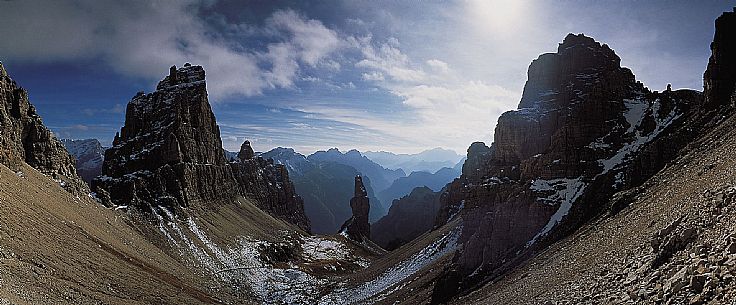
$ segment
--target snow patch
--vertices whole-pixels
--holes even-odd
[[[550,205],[555,205],[559,203],[559,208],[550,218],[548,222],[543,229],[534,236],[527,244],[527,246],[531,245],[539,238],[545,235],[560,222],[569,212],[573,204],[582,193],[587,186],[587,183],[583,182],[581,177],[574,179],[558,179],[548,180],[538,179],[534,180],[530,188],[533,192],[541,192],[549,195],[537,199],[541,202]]]
[[[376,278],[372,280],[354,287],[348,288],[339,288],[319,300],[319,305],[334,304],[351,304],[365,301],[375,297],[374,302],[380,301],[394,291],[401,288],[402,286],[393,287],[400,283],[445,255],[455,250],[462,230],[462,225],[460,225],[420,251],[408,259],[387,270]]]

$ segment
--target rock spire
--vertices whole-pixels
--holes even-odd
[[[350,200],[350,204],[352,211],[352,217],[345,222],[342,226],[340,232],[346,234],[349,238],[358,242],[362,242],[368,240],[370,236],[370,230],[369,217],[370,205],[368,195],[362,181],[362,177],[359,175],[355,177],[355,186],[354,197]]]

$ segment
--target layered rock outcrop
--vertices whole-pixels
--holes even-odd
[[[529,67],[528,78],[518,109],[504,113],[499,119],[491,147],[476,142],[470,147],[462,176],[447,186],[447,191],[441,195],[441,206],[435,226],[441,226],[458,210],[463,219],[462,248],[456,254],[445,278],[439,281],[435,290],[435,301],[501,273],[516,259],[541,247],[587,219],[609,209],[608,203],[612,194],[640,183],[664,165],[686,141],[686,137],[672,141],[661,141],[670,137],[674,129],[691,116],[690,106],[701,103],[701,94],[685,90],[652,93],[637,81],[630,70],[620,66],[620,58],[609,47],[581,34],[569,34],[559,46],[557,52],[540,55]]]
[[[354,197],[350,200],[350,204],[352,211],[352,217],[345,222],[339,231],[346,234],[348,238],[358,242],[363,242],[369,240],[370,236],[370,230],[369,215],[370,205],[367,192],[363,184],[361,176],[355,176],[355,188]]]
[[[715,32],[713,41],[710,46],[712,54],[709,59],[707,69],[704,74],[705,103],[709,106],[716,107],[725,103],[729,103],[736,92],[736,43],[733,39],[736,34],[736,7],[732,12],[724,12],[715,22]]]
[[[310,230],[310,222],[305,213],[303,199],[296,193],[294,184],[290,179],[287,169],[283,164],[274,164],[273,159],[265,159],[259,156],[255,156],[254,152],[249,142],[245,140],[238,154],[238,159],[229,163],[241,195],[255,199],[258,207],[272,215],[282,218],[308,231]]]
[[[29,102],[27,91],[20,87],[10,77],[1,62],[0,65],[0,163],[12,168],[16,167],[21,162],[25,162],[40,172],[51,177],[59,182],[68,190],[72,192],[82,192],[86,191],[86,186],[76,174],[74,158],[67,152],[63,145],[43,123],[41,118],[37,113],[34,106]]]
[[[127,106],[125,124],[115,137],[111,148],[107,150],[101,176],[92,181],[93,189],[105,205],[130,205],[148,212],[155,206],[162,206],[175,210],[188,207],[201,208],[210,205],[232,202],[237,195],[256,199],[258,207],[309,231],[309,224],[304,214],[301,199],[293,193],[293,188],[284,170],[260,158],[255,158],[249,143],[244,143],[238,159],[231,163],[227,162],[221,141],[219,129],[209,103],[206,90],[205,73],[202,67],[186,64],[181,68],[172,67],[168,76],[159,82],[154,92],[147,94],[139,92]]]

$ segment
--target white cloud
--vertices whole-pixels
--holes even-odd
[[[436,59],[431,59],[426,61],[427,65],[431,67],[433,69],[442,73],[446,73],[449,72],[449,66],[446,62]]]
[[[463,152],[471,142],[479,140],[490,142],[496,121],[502,112],[515,108],[520,97],[520,93],[476,79],[468,78],[452,69],[448,62],[435,58],[425,60],[423,65],[417,64],[401,51],[399,42],[396,38],[392,38],[383,43],[376,44],[371,37],[351,40],[360,48],[364,58],[356,63],[356,67],[365,70],[361,75],[363,80],[373,83],[401,98],[402,104],[413,111],[413,120],[393,121],[364,115],[356,111],[329,109],[312,109],[308,111],[321,113],[330,119],[348,121],[402,137],[406,144],[421,147],[431,147],[441,145]]]
[[[213,2],[206,0],[191,0],[164,2],[139,0],[135,1],[92,0],[80,1],[29,1],[2,2],[0,10],[0,35],[5,43],[0,43],[0,53],[7,59],[23,61],[50,62],[99,58],[115,72],[156,81],[165,75],[169,65],[180,65],[186,62],[203,65],[207,72],[209,91],[215,100],[232,95],[257,95],[270,88],[293,88],[302,63],[311,67],[322,65],[332,70],[339,70],[339,63],[325,59],[344,44],[335,31],[328,29],[319,21],[311,19],[290,10],[275,11],[262,28],[244,24],[223,24],[231,32],[224,34],[213,28],[197,15],[200,9],[208,7]],[[261,49],[247,49],[226,39],[222,35],[247,35],[270,33],[272,42]]]

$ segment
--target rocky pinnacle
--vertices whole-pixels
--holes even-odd
[[[350,204],[352,211],[352,217],[343,224],[340,231],[346,233],[349,238],[358,242],[362,242],[370,237],[370,230],[369,217],[370,205],[367,193],[362,181],[362,177],[358,175],[355,178],[355,190],[354,197],[350,200]]]

